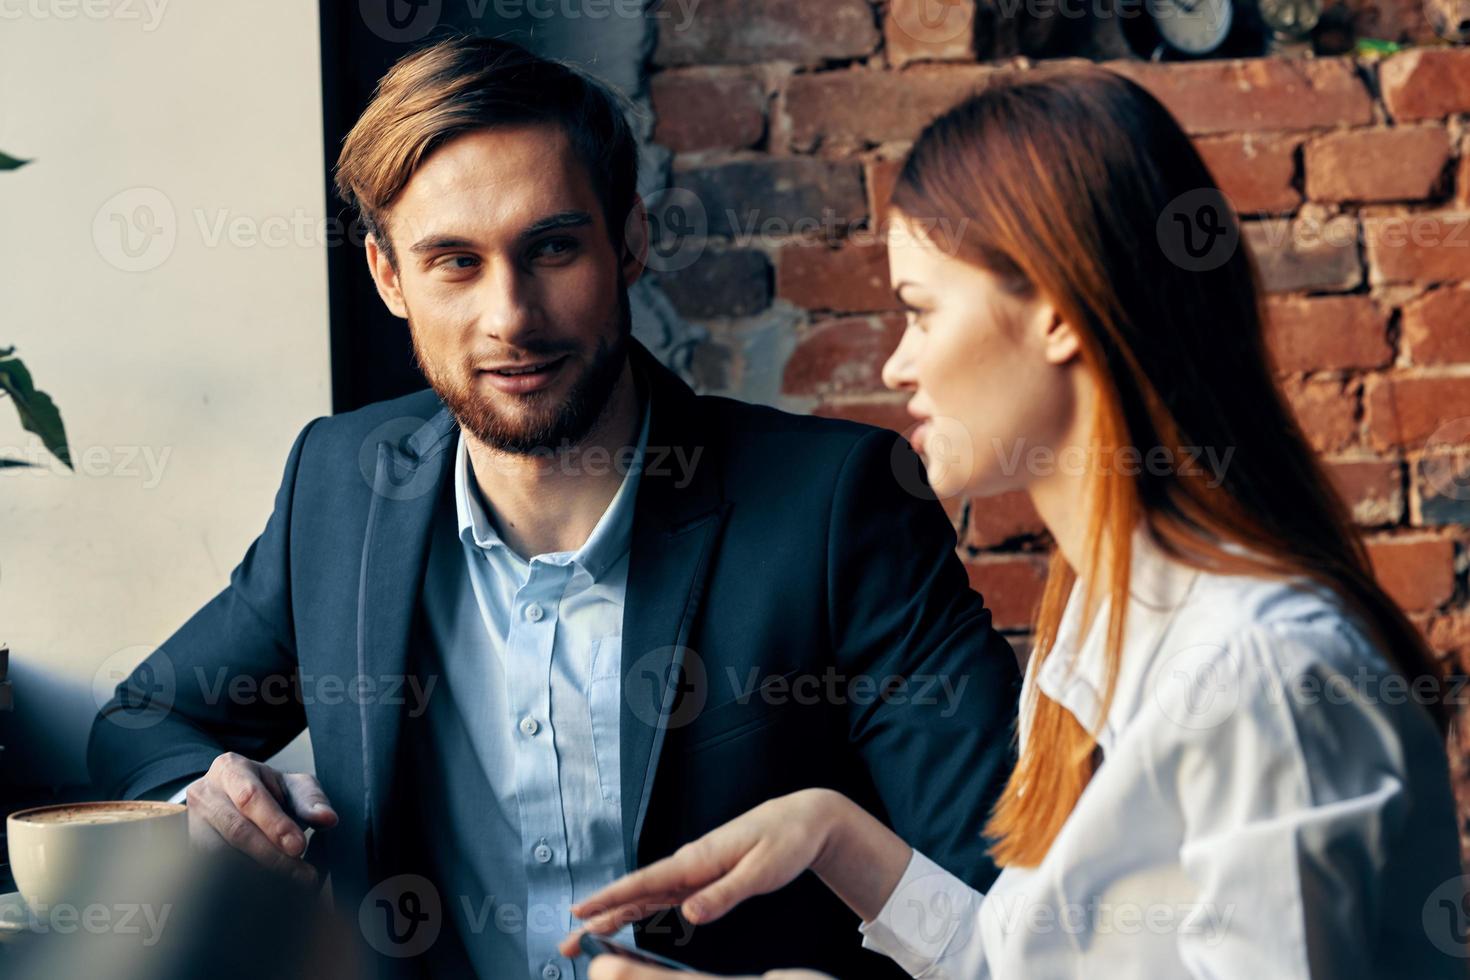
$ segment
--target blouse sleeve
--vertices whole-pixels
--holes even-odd
[[[885,954],[912,976],[931,980],[983,980],[990,977],[980,940],[979,911],[984,896],[915,849],[906,870],[876,918],[859,926],[863,947]]]
[[[1374,952],[1388,937],[1379,934],[1383,902],[1411,899],[1387,893],[1386,865],[1407,858],[1404,839],[1411,800],[1403,741],[1433,750],[1428,715],[1386,707],[1354,678],[1364,667],[1384,673],[1388,668],[1353,630],[1323,622],[1259,625],[1232,640],[1204,676],[1212,678],[1164,709],[1172,724],[1156,740],[1155,776],[1164,795],[1173,797],[1182,821],[1181,868],[1197,888],[1197,927],[1178,931],[1178,952],[1190,977],[1269,977],[1274,978],[1365,977],[1373,970]],[[1416,963],[1415,977],[1440,976],[1440,966],[1421,973],[1423,950],[1406,948],[1401,953]],[[1426,871],[1436,863],[1432,841],[1420,844]]]

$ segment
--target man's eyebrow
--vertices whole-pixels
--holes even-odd
[[[592,224],[593,220],[592,216],[589,212],[581,210],[568,210],[549,215],[534,222],[520,233],[519,238],[524,239],[529,238],[551,230],[576,227],[582,227]]]
[[[517,235],[518,239],[525,240],[552,230],[588,226],[594,221],[590,212],[579,210],[566,210],[542,217],[529,225]],[[476,243],[472,240],[457,235],[430,233],[410,246],[409,251],[414,254],[424,254],[446,249],[475,247]]]

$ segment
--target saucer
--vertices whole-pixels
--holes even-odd
[[[0,893],[0,942],[7,941],[15,936],[30,931],[31,917],[19,891],[5,893]]]

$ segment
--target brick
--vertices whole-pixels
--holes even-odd
[[[1268,292],[1347,291],[1359,286],[1363,277],[1357,242],[1358,226],[1355,218],[1343,215],[1327,219],[1303,218],[1297,220],[1277,219],[1243,222],[1243,236],[1257,261],[1263,285]]]
[[[881,243],[847,244],[833,249],[820,244],[794,244],[781,248],[777,254],[776,279],[778,297],[809,310],[830,310],[846,312],[893,311],[899,307],[892,293],[885,249]]]
[[[1389,363],[1394,353],[1387,336],[1388,316],[1369,296],[1354,295],[1311,298],[1273,296],[1268,299],[1267,341],[1278,370],[1286,372],[1303,372],[1381,367]]]
[[[1440,212],[1368,217],[1362,222],[1371,282],[1378,283],[1409,281],[1431,283],[1470,277],[1470,216]]]
[[[683,269],[658,274],[656,282],[681,316],[697,319],[724,316],[746,316],[765,310],[772,301],[772,272],[769,261],[763,253],[752,249],[731,249],[718,251],[706,251],[691,265]]]
[[[1275,134],[1233,134],[1226,136],[1199,138],[1195,144],[1211,173],[1238,214],[1250,212],[1278,212],[1294,210],[1301,200],[1301,194],[1294,185],[1296,173],[1296,153],[1302,138]]]
[[[1402,310],[1401,325],[1402,341],[1412,363],[1422,365],[1470,362],[1470,285],[1435,289],[1405,304]]]
[[[889,65],[900,66],[917,61],[968,60],[974,57],[974,24],[976,10],[974,0],[890,0],[884,23],[884,45]]]
[[[770,240],[826,228],[829,224],[844,225],[860,222],[867,215],[859,165],[807,158],[785,158],[753,161],[740,161],[714,166],[675,170],[673,186],[691,192],[703,206],[710,235],[735,237],[745,243]]]
[[[971,588],[981,594],[992,614],[993,624],[999,629],[1025,629],[1033,625],[1046,580],[1047,562],[1041,555],[976,556],[966,562]]]
[[[1387,375],[1369,378],[1365,399],[1369,435],[1375,448],[1418,450],[1430,439],[1439,444],[1449,438],[1454,444],[1470,437],[1470,425],[1464,424],[1470,413],[1470,379],[1463,377]]]
[[[906,434],[917,427],[917,422],[905,409],[908,400],[907,396],[896,399],[874,400],[846,400],[820,403],[811,413],[816,416],[845,419],[883,428],[902,434]]]
[[[898,314],[825,320],[814,324],[800,337],[783,373],[782,392],[789,395],[814,395],[818,396],[870,394],[884,390],[881,378],[882,367],[897,346],[905,327],[904,317]]]
[[[1291,130],[1366,125],[1372,121],[1372,101],[1350,58],[1285,59],[1281,57],[1170,63],[1114,61],[1103,66],[1133,80],[1152,92],[1192,135],[1265,130]]]
[[[1385,106],[1394,119],[1399,121],[1440,118],[1456,113],[1470,112],[1470,49],[1461,48],[1429,49],[1420,48],[1399,53],[1384,61],[1379,68],[1380,89]]]
[[[1017,490],[981,498],[974,498],[969,502],[968,519],[964,541],[966,546],[975,549],[995,548],[1015,539],[1038,536],[1046,533],[1046,527],[1035,510],[1028,492]]]
[[[1414,470],[1415,495],[1414,524],[1422,526],[1458,525],[1470,527],[1470,451],[1463,450],[1437,449],[1426,453],[1416,462]],[[1466,429],[1470,431],[1470,420],[1463,420]]]
[[[1282,389],[1295,416],[1310,444],[1319,452],[1337,452],[1356,442],[1358,427],[1357,419],[1358,391],[1354,384],[1346,382],[1315,380],[1298,381],[1289,379],[1282,384]]]
[[[900,159],[874,159],[866,162],[864,166],[865,180],[867,191],[870,223],[875,229],[887,210],[889,200],[904,162]]]
[[[744,70],[696,70],[668,71],[655,74],[650,83],[650,95],[655,116],[654,142],[679,152],[719,149],[735,150],[754,146],[764,137],[766,96],[759,80]]]
[[[1391,460],[1351,460],[1324,462],[1324,469],[1333,486],[1350,510],[1356,523],[1365,526],[1395,525],[1403,518],[1404,500],[1401,463]]]
[[[1454,205],[1458,210],[1470,210],[1470,135],[1461,138],[1459,149],[1459,162],[1455,172],[1454,183],[1455,190]]]
[[[1344,131],[1327,134],[1307,142],[1303,150],[1306,194],[1311,200],[1328,202],[1418,200],[1430,197],[1439,185],[1450,156],[1451,147],[1448,133],[1442,126],[1429,125]]]
[[[1375,539],[1368,543],[1369,556],[1378,582],[1395,602],[1407,610],[1419,611],[1437,609],[1452,597],[1455,583],[1453,542],[1443,539],[1422,538],[1416,539],[1395,539]]]
[[[673,9],[657,21],[659,35],[654,57],[658,65],[737,64],[784,61],[807,65],[818,64],[826,60],[862,57],[877,50],[879,35],[873,11],[866,0],[824,0],[820,3],[793,3],[786,0],[702,0],[690,16],[682,17]]]
[[[931,119],[1002,74],[1005,70],[979,66],[926,66],[899,72],[858,69],[793,75],[787,84],[783,100],[792,148],[805,151],[818,146],[848,150],[893,140],[912,140]]]

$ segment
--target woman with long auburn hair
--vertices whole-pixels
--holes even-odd
[[[887,231],[892,282],[910,322],[883,375],[887,386],[908,392],[930,484],[942,496],[1026,490],[1056,543],[1021,695],[1018,762],[994,813],[975,815],[1003,872],[984,895],[946,873],[844,797],[816,788],[771,800],[572,909],[593,933],[674,905],[697,926],[812,869],[862,918],[862,941],[920,977],[1463,977],[1459,850],[1444,741],[1449,722],[1440,668],[1418,633],[1375,582],[1362,543],[1272,381],[1258,274],[1210,174],[1176,120],[1140,86],[1104,69],[1068,66],[1027,72],[972,96],[927,126],[897,179]],[[592,980],[675,976],[625,958],[597,957]]]

